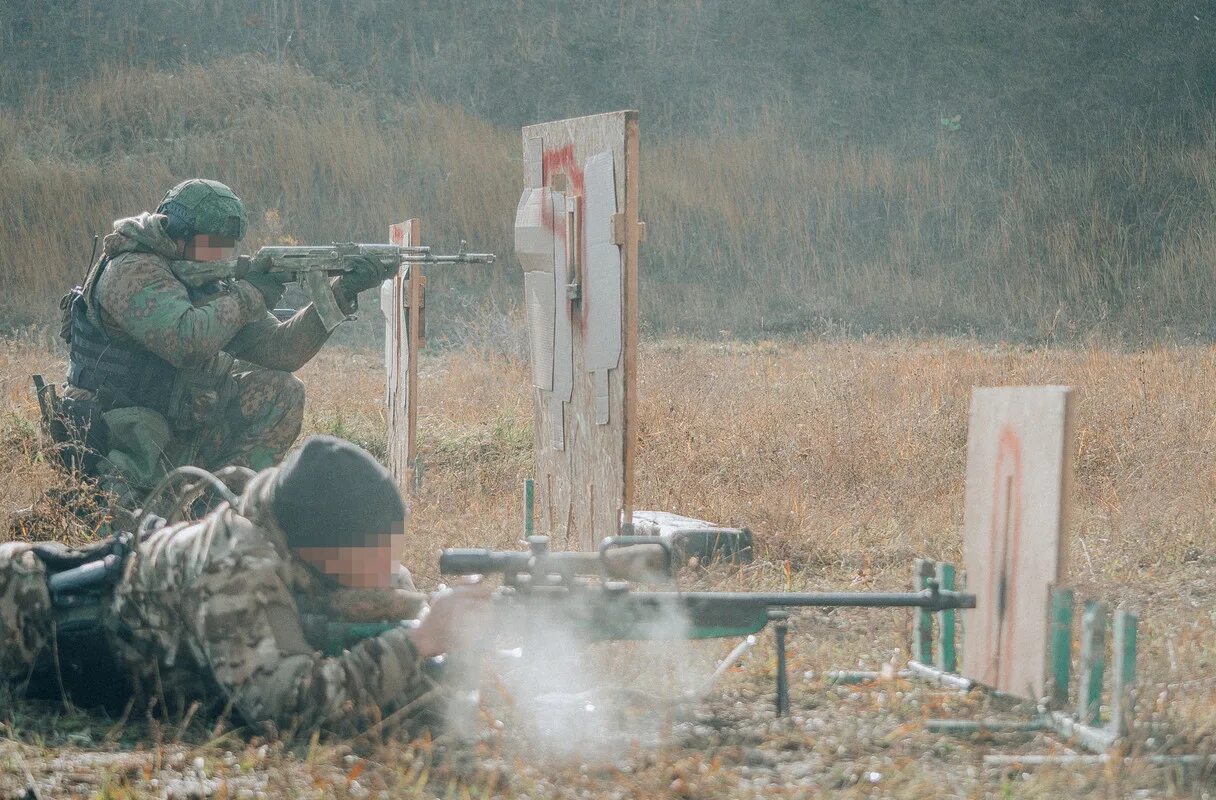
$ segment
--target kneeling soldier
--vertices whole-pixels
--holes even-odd
[[[234,257],[247,228],[244,204],[225,184],[192,178],[169,190],[155,212],[118,220],[83,283],[63,298],[63,336],[70,344],[68,373],[60,412],[51,426],[69,464],[102,481],[126,506],[135,507],[168,468],[188,464],[211,470],[234,464],[260,470],[277,463],[298,436],[303,416],[304,386],[292,373],[310,361],[330,335],[312,303],[282,323],[272,313],[284,285],[260,274],[234,281],[212,281],[197,289],[180,282],[170,265],[176,260],[204,263]],[[336,302],[344,310],[352,310],[359,292],[380,284],[383,269],[372,259],[363,259],[331,284]]]

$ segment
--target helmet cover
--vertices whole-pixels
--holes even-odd
[[[227,185],[211,180],[196,178],[183,181],[168,191],[155,211],[168,217],[167,231],[172,238],[187,240],[197,233],[223,236],[236,240],[242,239],[246,231],[247,220],[243,204]]]

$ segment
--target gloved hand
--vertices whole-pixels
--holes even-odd
[[[356,297],[360,292],[380,285],[385,278],[385,268],[379,261],[368,256],[352,256],[347,264],[351,269],[342,275],[336,283],[334,288],[340,302],[353,305]]]
[[[487,584],[462,582],[451,588],[444,589],[433,596],[429,609],[421,616],[419,624],[408,631],[407,635],[420,656],[428,657],[466,649],[474,643],[483,640],[490,621],[490,608],[491,590]]]
[[[240,303],[244,323],[258,319],[266,313],[267,309],[265,298],[257,287],[245,280],[239,280],[231,283],[231,295],[237,298]]]
[[[259,272],[251,272],[243,279],[255,288],[263,296],[267,310],[273,310],[281,299],[286,287],[278,280],[265,273]]]

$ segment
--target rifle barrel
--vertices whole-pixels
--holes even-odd
[[[974,608],[976,604],[976,595],[951,591],[922,590],[918,592],[828,592],[794,593],[771,592],[767,593],[737,592],[638,593],[634,594],[665,594],[669,596],[683,597],[687,604],[732,604],[775,607],[915,607],[939,610],[958,608]]]

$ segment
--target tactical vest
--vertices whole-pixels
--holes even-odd
[[[173,366],[141,346],[110,335],[90,318],[89,308],[95,304],[91,295],[95,290],[96,280],[110,259],[104,257],[86,282],[86,288],[76,287],[64,298],[65,316],[64,334],[70,346],[69,355],[68,384],[93,393],[103,410],[134,406],[148,407],[168,417],[172,389],[177,371]]]

